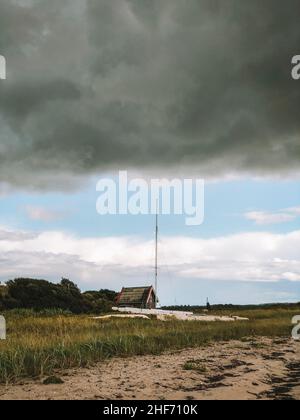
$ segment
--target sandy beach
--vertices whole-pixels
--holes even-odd
[[[300,399],[300,343],[287,339],[278,339],[257,338],[244,341],[235,341],[211,344],[210,346],[166,353],[158,356],[142,356],[123,359],[119,358],[109,360],[98,364],[90,368],[69,370],[65,372],[57,372],[57,376],[62,380],[63,384],[49,385],[43,384],[44,379],[20,381],[16,385],[0,386],[0,399],[27,400],[55,400],[76,399],[99,400],[103,399],[120,400],[138,400],[151,399],[167,400],[171,399],[198,400],[222,400],[231,399],[246,400],[269,399]]]

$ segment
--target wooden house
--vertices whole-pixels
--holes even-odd
[[[116,304],[118,307],[126,307],[142,309],[152,309],[156,308],[156,296],[154,288],[151,286],[146,287],[139,287],[123,288],[121,292],[117,295]]]

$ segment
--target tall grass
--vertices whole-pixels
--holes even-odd
[[[159,354],[166,350],[179,349],[204,345],[213,341],[224,341],[251,336],[289,336],[291,332],[291,320],[296,311],[278,310],[256,310],[241,314],[250,318],[250,322],[218,323],[182,322],[178,321],[162,322],[155,320],[128,319],[94,320],[86,316],[73,316],[66,314],[37,314],[29,312],[12,312],[6,314],[7,324],[7,340],[0,342],[0,382],[9,382],[24,377],[38,377],[52,374],[55,370],[76,367],[85,367],[102,360],[116,356],[126,356],[150,354]]]

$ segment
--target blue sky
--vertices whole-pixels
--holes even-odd
[[[148,237],[153,234],[153,216],[133,216],[129,215],[99,216],[96,211],[96,201],[99,195],[96,190],[96,178],[89,182],[86,188],[79,191],[66,193],[53,193],[49,192],[41,193],[15,193],[0,197],[1,209],[1,223],[14,228],[37,231],[44,230],[65,230],[83,237],[87,236],[142,235]],[[160,216],[161,231],[166,235],[184,235],[209,238],[246,231],[266,230],[265,226],[257,226],[253,221],[245,219],[245,213],[255,211],[277,212],[289,208],[298,207],[300,202],[300,188],[299,181],[286,180],[282,181],[254,180],[243,180],[212,182],[205,182],[205,220],[201,226],[193,227],[185,226],[185,216]],[[34,220],[29,217],[26,208],[31,207],[41,207],[58,214],[58,220]],[[300,219],[296,218],[290,222],[268,225],[267,230],[275,233],[282,233],[300,229]]]

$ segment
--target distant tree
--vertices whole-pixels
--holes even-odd
[[[84,295],[89,295],[96,299],[104,299],[109,301],[114,302],[118,294],[114,291],[106,289],[102,289],[98,291],[88,291],[84,292]]]
[[[117,294],[116,292],[110,290],[104,289],[106,290],[94,291],[87,291],[83,293],[84,298],[89,301],[93,308],[93,312],[110,312],[115,301]]]
[[[56,308],[58,309],[69,310],[75,313],[79,313],[89,309],[85,307],[79,288],[71,282],[69,283],[64,283],[64,285],[58,284],[54,284],[44,280],[24,279],[15,279],[7,283],[9,298],[13,299],[12,303],[14,307],[23,308],[29,308],[37,310]]]
[[[62,278],[61,283],[60,283],[62,287],[66,289],[75,293],[80,294],[81,292],[77,285],[68,279],[64,278]]]
[[[48,309],[58,309],[75,313],[93,313],[106,312],[111,310],[116,293],[112,291],[108,290],[93,291],[82,293],[76,284],[64,277],[58,285],[44,280],[40,280],[24,278],[17,279],[8,281],[5,287],[5,293],[0,293],[0,310],[17,308],[32,309],[38,311]]]

